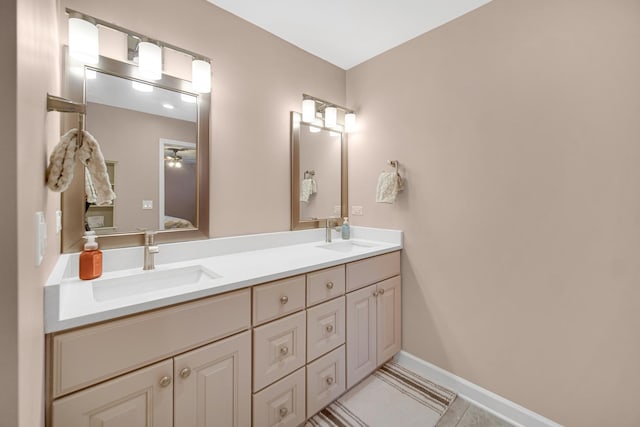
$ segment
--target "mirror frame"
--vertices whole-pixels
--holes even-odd
[[[300,230],[324,227],[326,219],[333,217],[302,221],[300,218],[300,168],[299,160],[300,148],[300,125],[302,123],[302,114],[291,110],[290,117],[291,162],[291,230]],[[348,144],[346,132],[341,132],[341,218],[348,217]],[[325,127],[321,127],[322,130],[331,131],[335,131],[335,129],[330,129]]]
[[[70,66],[79,66],[118,77],[141,82],[166,89],[193,95],[198,97],[196,188],[196,228],[184,230],[176,229],[157,231],[156,243],[167,243],[210,238],[209,227],[209,146],[211,94],[196,93],[190,87],[190,82],[164,74],[159,81],[146,81],[136,76],[137,65],[100,56],[98,64],[92,65],[77,63],[68,56],[68,47],[65,51],[65,65],[63,70],[65,95],[69,99],[86,103],[86,84],[84,76],[70,72]],[[77,252],[83,250],[84,218],[84,169],[78,161],[74,171],[75,179],[61,197],[62,214],[62,224],[61,253]],[[100,235],[98,241],[101,249],[117,248],[144,245],[144,231],[128,232]],[[61,128],[66,130],[78,127],[78,116],[71,114],[63,114]]]

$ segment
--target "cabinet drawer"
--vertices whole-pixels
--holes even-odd
[[[254,347],[253,372],[253,391],[259,390],[299,368],[304,365],[306,358],[305,346],[306,326],[306,313],[303,311],[254,329],[253,343]]]
[[[345,347],[343,345],[317,360],[307,365],[307,416],[311,417],[338,397],[346,390],[345,371]]]
[[[311,308],[307,310],[307,361],[310,361],[335,348],[345,342],[345,296],[336,299]]]
[[[346,270],[347,292],[352,291],[377,282],[400,274],[400,252],[396,251],[388,254],[381,255],[347,264]]]
[[[156,361],[164,359],[178,353],[207,343],[250,327],[250,290],[242,290],[122,319],[53,336],[52,374],[53,378],[53,396],[57,397]]]
[[[52,427],[124,426],[137,427],[155,426],[160,427],[171,427],[173,423],[173,396],[171,380],[173,368],[172,360],[167,360],[68,396],[54,401],[52,407]],[[159,382],[164,378],[163,385]]]
[[[330,299],[344,294],[345,290],[345,266],[339,266],[318,271],[307,274],[307,306],[311,306]]]
[[[262,285],[253,287],[253,324],[256,325],[275,319],[304,308],[305,304],[305,275],[294,277]]]
[[[254,427],[270,427],[274,426],[283,427],[296,427],[302,424],[306,420],[305,411],[305,370],[303,368],[254,395],[253,401]]]

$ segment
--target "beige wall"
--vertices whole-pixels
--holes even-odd
[[[0,188],[0,217],[5,225],[0,228],[0,311],[0,376],[3,386],[0,395],[0,427],[17,425],[18,413],[18,373],[16,368],[18,359],[18,321],[17,296],[18,270],[17,266],[18,254],[16,250],[17,240],[17,211],[15,202],[17,197],[17,165],[13,160],[0,168],[0,182],[4,183]],[[0,106],[0,128],[3,129],[2,144],[3,156],[7,159],[16,159],[17,116],[15,107],[17,98],[16,81],[16,54],[17,40],[16,1],[2,1],[0,5],[0,51],[4,57],[0,64],[0,99],[4,99]]]
[[[350,204],[364,206],[364,216],[352,218],[354,224],[404,229],[406,249],[403,258],[403,349],[554,420],[570,426],[640,426],[637,400],[640,395],[640,342],[637,335],[640,324],[640,100],[640,2],[634,0],[598,1],[545,0],[539,1],[495,0],[490,4],[365,63],[347,72],[347,105],[359,110],[360,133],[350,136]],[[395,205],[374,204],[376,178],[386,159],[399,159],[408,186]]]
[[[196,143],[197,123],[93,103],[88,103],[86,128],[99,142],[105,159],[117,161],[115,173],[115,186],[116,198],[114,207],[116,232],[134,232],[141,228],[159,230],[159,166],[160,138]],[[142,210],[142,200],[153,200],[153,210]]]
[[[290,226],[289,111],[300,109],[302,93],[307,93],[339,103],[345,100],[345,72],[218,8],[203,0],[192,0],[176,3],[170,0],[153,0],[104,2],[100,0],[61,0],[62,6],[72,8],[212,58],[213,85],[211,123],[211,174],[210,223],[212,236],[220,236],[288,230]],[[61,28],[61,39],[65,40],[66,28]]]
[[[9,248],[17,253],[18,365],[16,370],[19,378],[18,398],[19,424],[9,422],[8,426],[30,427],[42,425],[44,418],[44,387],[43,291],[42,287],[58,256],[60,242],[55,233],[55,211],[59,206],[59,195],[47,191],[44,184],[47,155],[59,137],[59,113],[46,113],[46,93],[59,93],[60,87],[58,37],[56,21],[56,3],[52,0],[19,0],[17,4],[17,138],[8,141],[8,145],[15,144],[17,175],[3,184],[17,187],[17,197],[9,200],[3,199],[3,204],[11,204],[17,208],[17,220],[13,223],[3,223],[3,227],[15,228],[18,232],[17,243],[3,242]],[[47,247],[44,260],[40,267],[35,267],[35,237],[34,216],[36,211],[44,211],[47,223]],[[4,416],[0,423],[5,426]]]

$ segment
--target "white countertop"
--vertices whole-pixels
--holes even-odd
[[[94,281],[78,279],[78,263],[79,253],[61,255],[44,288],[45,332],[50,333],[217,294],[341,264],[402,249],[402,231],[351,226],[352,241],[363,246],[354,246],[347,252],[343,252],[321,248],[324,244],[325,230],[319,229],[273,233],[194,241],[160,245],[160,253],[156,255],[156,270],[142,272],[143,247],[124,248],[103,251],[103,275]],[[190,266],[200,266],[220,277],[184,286],[173,287],[99,301],[94,297],[94,285],[101,281],[133,275],[152,274],[157,271],[170,270]],[[339,235],[334,231],[334,243],[343,242],[335,236]]]

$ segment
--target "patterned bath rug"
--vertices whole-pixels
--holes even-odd
[[[414,427],[434,427],[456,396],[453,392],[440,386],[393,362],[388,362],[347,393],[317,414],[306,423],[304,427],[387,427],[391,426]]]

